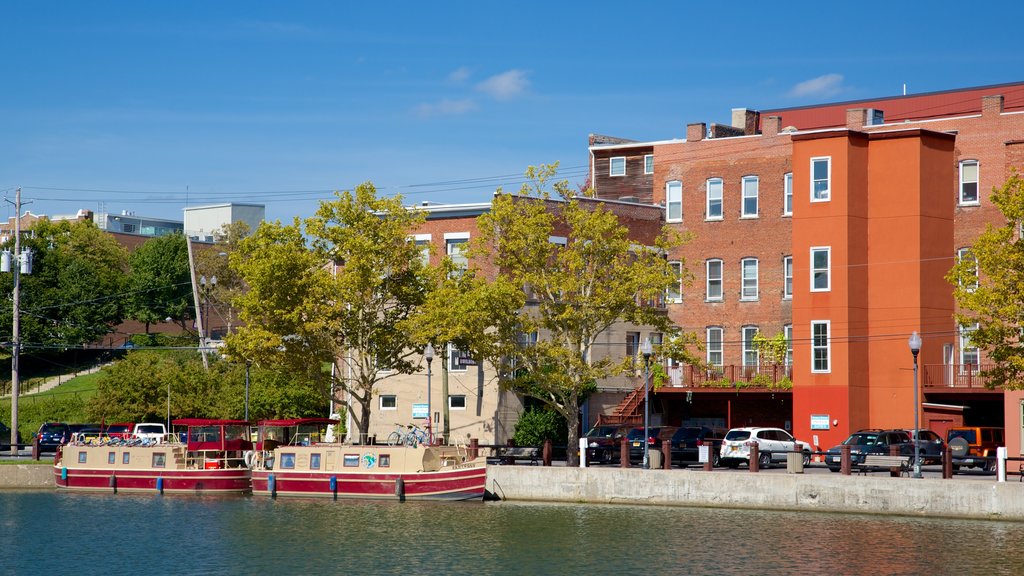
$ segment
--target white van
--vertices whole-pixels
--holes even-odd
[[[162,423],[140,423],[135,425],[133,435],[136,438],[160,442],[164,441],[167,433],[166,426]]]

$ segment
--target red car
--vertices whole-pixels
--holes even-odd
[[[116,423],[108,425],[106,428],[101,429],[103,434],[109,437],[123,438],[124,439],[131,438],[133,434],[135,425],[134,423]]]

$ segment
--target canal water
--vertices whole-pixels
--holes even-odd
[[[249,497],[177,497],[73,494],[44,491],[0,491],[0,527],[6,543],[0,557],[0,574],[316,574],[468,574],[578,575],[677,574],[1024,574],[1024,523],[888,517],[862,515],[604,505],[496,503],[434,503],[268,499]]]

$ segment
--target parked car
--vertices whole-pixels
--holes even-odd
[[[709,453],[712,460],[712,466],[720,466],[720,455],[721,445],[724,435],[721,431],[702,426],[687,426],[678,428],[670,439],[671,451],[673,464],[677,464],[683,467],[693,464],[699,464],[699,447],[705,445],[709,446]]]
[[[732,468],[736,468],[743,463],[749,464],[751,444],[757,443],[759,451],[759,465],[764,466],[785,461],[788,453],[795,448],[803,452],[803,462],[806,467],[810,462],[812,448],[809,443],[797,440],[788,432],[780,428],[762,427],[743,427],[730,429],[722,441],[720,453],[720,461],[722,465]]]
[[[132,436],[136,438],[159,442],[165,439],[167,432],[165,424],[161,423],[137,423],[134,427]]]
[[[67,442],[71,439],[71,432],[68,424],[59,422],[46,422],[41,425],[35,436],[38,440],[39,450],[42,452],[56,452],[57,447]]]
[[[945,442],[936,432],[926,429],[921,429],[919,432],[920,436],[918,448],[922,457],[922,464],[934,464],[941,463],[945,449]],[[918,437],[918,431],[912,429],[907,431],[910,433],[912,442]]]
[[[631,464],[638,464],[643,462],[644,448],[644,433],[645,429],[641,427],[631,429],[627,436],[627,443],[629,447],[629,456]],[[647,427],[648,435],[646,441],[648,452],[656,450],[661,450],[662,443],[666,438],[670,438],[675,429],[667,427],[657,426],[659,427]]]
[[[73,435],[84,430],[91,429],[98,429],[100,428],[99,424],[68,424],[70,430]]]
[[[587,455],[588,462],[597,463],[617,463],[620,458],[622,437],[627,435],[629,428],[611,425],[601,425],[593,428],[587,432],[586,437],[588,442]]]
[[[841,468],[841,446],[845,445],[850,446],[851,458],[851,465],[857,465],[863,463],[866,454],[878,454],[887,455],[891,453],[892,446],[896,446],[900,455],[913,456],[913,446],[910,433],[904,430],[889,430],[865,429],[854,433],[840,444],[827,450],[825,460],[827,467],[833,472],[839,472]]]
[[[116,423],[106,426],[105,428],[101,427],[102,432],[109,437],[126,439],[131,437],[134,429],[135,423]]]
[[[0,450],[9,450],[12,444],[11,433],[12,432],[9,426],[2,422],[0,422]],[[13,443],[17,444],[21,444],[21,439],[20,434],[17,434]]]
[[[967,467],[972,468],[979,467],[986,471],[994,471],[996,467],[995,457],[997,447],[1004,445],[1004,427],[952,427],[947,434],[947,441],[951,449],[953,470],[957,470],[961,467]]]

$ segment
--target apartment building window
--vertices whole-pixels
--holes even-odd
[[[380,395],[380,410],[397,410],[397,399],[396,395]]]
[[[977,204],[980,202],[978,190],[979,176],[979,163],[975,160],[966,160],[960,162],[960,173],[959,200],[960,204]]]
[[[706,219],[713,220],[720,220],[723,216],[723,180],[719,178],[712,178],[707,180],[706,185]]]
[[[979,284],[978,275],[979,275],[977,259],[970,248],[960,248],[958,251],[958,262],[967,262],[972,264],[973,272],[973,280],[969,282],[960,284],[960,286],[969,291],[973,291],[978,288]]]
[[[811,158],[811,202],[830,201],[831,161],[831,157]]]
[[[626,157],[612,157],[610,160],[610,170],[609,175],[612,177],[626,176]]]
[[[714,366],[723,366],[723,329],[720,327],[708,327],[706,331],[707,364]]]
[[[536,346],[538,339],[538,331],[534,330],[533,331],[527,332],[519,331],[517,334],[517,345],[521,348]]]
[[[758,216],[758,196],[759,180],[757,176],[747,176],[742,179],[742,217],[752,218]]]
[[[758,260],[755,258],[746,258],[741,261],[742,279],[741,300],[756,300],[758,297]]]
[[[783,260],[784,272],[784,288],[783,299],[791,299],[793,292],[793,260],[792,256],[785,256]]]
[[[723,300],[723,264],[722,260],[716,259],[711,259],[706,262],[706,299],[710,301],[719,301]]]
[[[654,154],[649,154],[644,156],[644,175],[654,174]]]
[[[978,329],[978,323],[966,326],[961,326],[959,330],[960,355],[961,373],[975,372],[980,361],[980,357],[979,348],[973,345],[970,337],[973,332]]]
[[[792,324],[786,324],[784,327],[784,334],[786,341],[787,348],[784,363],[785,361],[785,366],[793,366],[793,328]]]
[[[811,292],[830,291],[830,247],[812,247],[810,250],[811,262]]]
[[[429,266],[430,256],[431,234],[415,234],[414,239],[415,245],[419,252],[419,256],[421,261],[424,266]]]
[[[468,260],[465,254],[469,238],[469,233],[445,233],[446,253],[455,267],[457,273],[464,272],[468,267]]]
[[[666,303],[682,303],[683,286],[682,271],[682,262],[678,261],[669,261],[668,265],[673,276],[673,280],[666,290]]]
[[[758,327],[754,326],[744,326],[742,330],[743,356],[743,365],[746,367],[757,367],[759,364],[759,352],[755,344],[754,338],[758,333]]]
[[[632,360],[637,358],[640,346],[640,332],[626,332],[626,357]]]
[[[666,222],[681,222],[683,217],[682,208],[682,186],[680,181],[671,181],[666,183]]]
[[[830,327],[830,321],[811,321],[812,373],[826,373],[830,372],[830,339],[829,335]]]
[[[448,399],[449,401],[449,408],[453,410],[466,410],[466,395],[449,395]]]
[[[784,176],[784,207],[783,216],[792,216],[793,196],[793,177],[792,173],[786,173]]]

